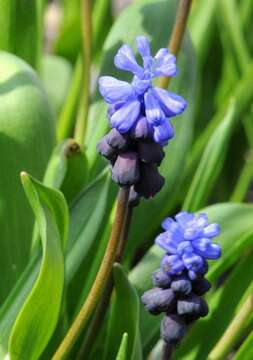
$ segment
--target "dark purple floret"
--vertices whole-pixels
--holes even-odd
[[[128,136],[124,134],[122,134],[115,129],[112,129],[106,136],[107,143],[113,148],[119,150],[124,150],[127,148],[128,142]]]
[[[182,339],[184,336],[186,332],[186,326],[185,322],[183,318],[177,315],[166,315],[163,319],[161,323],[161,337],[167,344],[174,345],[178,344]]]
[[[161,269],[159,269],[152,273],[152,279],[153,285],[162,288],[166,288],[170,287],[171,279],[171,277]]]
[[[205,302],[202,298],[192,294],[190,296],[180,300],[178,300],[177,305],[177,313],[180,315],[196,315],[202,317],[207,315],[208,311],[208,310],[207,306]]]
[[[100,154],[110,161],[113,162],[115,161],[118,154],[117,150],[113,148],[108,144],[106,136],[102,138],[97,145],[97,149]]]
[[[148,199],[148,198],[152,197],[157,193],[160,191],[163,186],[165,181],[164,179],[159,173],[156,165],[152,164],[149,164],[141,163],[140,168],[140,180],[139,182],[135,184],[135,191],[140,195]]]
[[[136,152],[132,152],[128,151],[130,152],[125,152],[121,154],[119,154],[115,163],[112,170],[112,177],[115,182],[122,186],[130,186],[138,182],[140,178],[139,164],[138,161],[137,153]]]
[[[170,287],[179,295],[188,295],[191,293],[192,289],[192,284],[188,277],[185,275],[179,275],[181,276],[177,276],[171,283]]]
[[[144,305],[145,309],[149,311],[151,313],[156,315],[161,313],[162,312],[170,312],[175,310],[176,304],[176,299],[173,290],[169,289],[162,289],[157,287],[147,291],[143,294],[141,298],[142,302]]]
[[[165,155],[165,154],[161,145],[150,141],[140,141],[138,144],[138,151],[141,162],[142,161],[146,163],[151,163],[155,164],[160,165]]]
[[[192,284],[193,290],[196,295],[201,296],[205,294],[211,288],[211,284],[207,279],[203,278],[200,278],[192,282]]]

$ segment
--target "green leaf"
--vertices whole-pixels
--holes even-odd
[[[89,250],[92,245],[97,245],[95,242],[104,225],[103,219],[105,214],[110,208],[110,204],[113,200],[109,195],[109,182],[108,172],[104,172],[83,191],[71,206],[70,229],[70,233],[66,258],[66,288],[70,289],[70,285],[75,277],[77,272],[80,268],[81,263],[89,260]],[[40,264],[40,255],[37,250],[33,255],[31,260],[24,272],[11,293],[5,302],[0,312],[0,358],[4,358],[7,353],[7,346],[11,328],[25,300],[29,294],[34,284],[39,272]],[[73,291],[69,291],[69,303],[77,301],[85,280],[81,272],[79,282],[77,281],[78,287],[74,286]]]
[[[115,292],[112,305],[111,313],[109,321],[108,334],[106,341],[105,349],[104,360],[115,358],[124,332],[128,334],[126,357],[128,359],[142,359],[139,337],[139,299],[135,290],[129,282],[126,274],[120,264],[115,264],[113,270],[113,274],[115,285]]]
[[[60,112],[65,103],[68,92],[71,82],[73,71],[71,63],[65,59],[59,56],[53,55],[45,55],[42,60],[41,78],[46,90],[53,109],[56,115],[59,115]]]
[[[0,0],[0,23],[1,27],[0,44],[0,49],[13,53],[26,61],[33,67],[37,69],[39,68],[42,43],[42,16],[44,4],[44,0]]]
[[[62,299],[64,283],[64,259],[63,250],[66,244],[68,233],[68,211],[66,203],[63,196],[59,191],[46,187],[26,173],[22,173],[21,176],[23,185],[28,199],[35,215],[39,228],[42,245],[43,255],[39,275],[14,324],[9,342],[9,350],[11,359],[38,359],[48,342],[56,326],[58,320]]]
[[[249,335],[240,347],[233,359],[236,360],[252,360],[253,356],[253,331],[251,331],[250,335]]]
[[[1,230],[0,253],[1,272],[2,276],[0,284],[0,305],[5,300],[8,294],[29,261],[34,218],[21,185],[19,177],[19,173],[24,170],[32,174],[41,181],[55,141],[54,121],[45,92],[34,70],[20,59],[11,54],[0,52],[0,165],[1,169],[0,184],[0,226]]]
[[[122,337],[121,343],[119,349],[116,359],[117,360],[127,360],[127,348],[128,338],[128,334],[126,333],[124,333]]]
[[[222,169],[232,132],[236,123],[235,110],[234,102],[232,101],[220,125],[215,129],[204,151],[188,192],[182,208],[189,211],[196,211],[205,204],[212,190],[216,180]]]
[[[235,262],[239,260],[245,250],[252,246],[253,242],[253,232],[251,220],[253,215],[253,205],[224,203],[211,206],[200,211],[207,213],[210,222],[216,222],[220,224],[222,230],[221,235],[217,238],[217,242],[221,245],[223,255],[218,261],[210,262],[210,269],[208,273],[208,278],[211,282],[215,282],[221,274],[232,266]],[[154,245],[145,255],[135,268],[130,272],[130,280],[137,289],[140,294],[152,286],[151,279],[151,273],[158,268],[162,257],[164,253],[158,246]],[[159,317],[155,317],[149,314],[141,307],[140,320],[142,342],[146,353],[150,351],[155,342],[158,338],[159,330]]]

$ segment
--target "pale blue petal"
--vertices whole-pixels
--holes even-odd
[[[136,60],[133,52],[131,48],[127,45],[123,45],[118,51],[115,57],[114,58],[114,63],[116,67],[122,70],[129,71],[140,77],[142,76],[144,71],[141,66],[139,66]]]
[[[137,36],[136,39],[137,49],[139,53],[142,57],[143,58],[152,56],[151,55],[150,48],[150,44],[148,39],[144,36]]]
[[[156,126],[161,125],[161,123],[165,121],[165,116],[157,100],[153,95],[152,91],[148,91],[144,96],[145,107],[146,117],[149,123]]]
[[[212,224],[211,224],[205,227],[203,231],[203,234],[208,237],[212,237],[217,236],[220,234],[220,226],[218,224],[214,223]]]
[[[161,262],[161,266],[164,271],[169,273],[172,274],[177,274],[181,273],[184,269],[184,264],[180,257],[176,255],[169,255],[171,256],[166,255],[162,260]]]
[[[143,95],[147,89],[151,87],[152,85],[151,80],[141,80],[136,76],[134,76],[132,83],[133,88],[137,95]]]
[[[119,132],[124,133],[128,131],[133,126],[137,119],[140,113],[140,105],[139,101],[135,100],[134,101],[128,102],[125,104],[111,116],[110,121],[113,128],[116,128]]]
[[[168,49],[164,48],[161,48],[157,53],[154,58],[154,62],[152,68],[153,76],[175,76],[177,73],[176,61],[176,57],[173,55],[169,53]]]
[[[194,215],[189,213],[186,211],[182,211],[178,213],[175,217],[176,221],[184,228],[188,223],[193,221],[195,217]]]
[[[99,86],[99,90],[101,94],[104,98],[107,103],[111,104],[120,101],[125,101],[134,96],[135,95],[133,87],[128,83],[124,81],[122,81],[110,76],[104,76],[100,77],[98,82]]]
[[[200,270],[203,265],[204,262],[201,256],[197,255],[194,253],[190,253],[186,252],[182,257],[185,267],[189,270],[197,271]]]
[[[177,115],[181,113],[185,110],[186,106],[187,105],[185,100],[180,96],[161,88],[155,87],[153,91],[154,94],[158,100],[161,107],[166,117],[169,117]]]
[[[173,127],[170,122],[169,122],[165,120],[161,125],[157,126],[154,127],[154,141],[164,146],[168,144],[168,140],[174,137],[174,131]]]
[[[177,249],[176,245],[171,239],[166,236],[166,233],[161,233],[163,234],[158,235],[155,240],[155,243],[167,252],[172,253],[170,254],[175,254],[177,253]]]
[[[203,258],[204,257],[208,259],[216,259],[220,257],[221,255],[221,249],[219,245],[215,243],[211,243],[203,254]]]
[[[204,227],[208,225],[208,218],[206,214],[204,213],[199,214],[196,218],[196,224],[201,227]]]
[[[171,225],[175,222],[172,218],[168,217],[169,218],[166,218],[162,221],[161,226],[164,230],[169,230]]]

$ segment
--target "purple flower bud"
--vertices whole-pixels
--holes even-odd
[[[169,289],[162,289],[157,287],[147,291],[143,294],[141,298],[142,302],[143,303],[146,310],[155,315],[156,315],[162,312],[170,312],[175,310],[176,304],[176,299],[173,290]]]
[[[96,147],[97,147],[98,152],[107,159],[113,162],[115,161],[118,154],[118,151],[110,146],[107,142],[107,139],[105,135],[99,142]]]
[[[152,136],[152,129],[147,120],[146,117],[141,117],[136,123],[131,130],[131,136],[135,139],[146,139]]]
[[[161,323],[161,338],[168,344],[175,345],[179,343],[182,339],[184,336],[186,332],[186,326],[184,321],[183,318],[177,315],[169,315],[164,317]]]
[[[208,308],[206,303],[205,302],[202,298],[192,294],[192,295],[184,299],[178,300],[177,305],[177,311],[179,315],[195,315],[203,317],[207,315],[208,311]]]
[[[170,286],[171,280],[170,276],[167,273],[160,269],[159,269],[152,273],[152,279],[153,285],[162,288],[167,288]]]
[[[113,167],[112,172],[112,179],[117,183],[122,186],[129,186],[134,184],[138,181],[140,176],[139,169],[137,154],[136,152],[130,152],[130,151],[118,155],[117,159]]]
[[[176,293],[180,295],[188,295],[190,294],[192,290],[192,286],[191,282],[188,277],[184,275],[179,275],[181,276],[177,276],[171,283],[171,287],[175,292]]]
[[[133,207],[135,207],[139,205],[140,199],[140,198],[137,192],[135,191],[133,186],[131,186],[129,195],[128,206]]]
[[[123,134],[122,134],[114,128],[107,134],[106,139],[109,145],[113,148],[119,150],[125,150],[128,144],[128,140],[127,135]]]
[[[153,164],[148,164],[142,163],[140,166],[140,181],[136,184],[135,185],[135,191],[140,195],[148,199],[148,198],[152,197],[157,193],[160,191],[163,186],[165,181],[163,177],[160,175],[157,169],[157,166]]]
[[[164,159],[165,154],[161,145],[160,144],[148,141],[140,141],[138,144],[138,151],[141,162],[142,161],[146,163],[151,163],[156,164],[159,166],[161,164],[163,157]]]
[[[193,290],[196,295],[201,296],[205,294],[211,288],[211,284],[207,279],[203,278],[200,278],[192,282],[192,284]]]

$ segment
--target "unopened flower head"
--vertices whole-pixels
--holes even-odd
[[[110,76],[102,76],[99,80],[99,89],[106,102],[109,104],[108,115],[112,127],[117,129],[121,133],[131,132],[137,136],[142,137],[148,137],[152,139],[163,146],[174,136],[174,131],[169,119],[170,118],[183,112],[186,106],[186,102],[182,97],[163,89],[153,86],[152,79],[161,76],[175,76],[177,72],[175,56],[171,54],[167,48],[162,48],[152,58],[149,41],[145,36],[138,36],[136,39],[137,49],[143,61],[143,67],[138,64],[131,48],[125,44],[118,51],[114,59],[115,66],[119,69],[133,73],[133,78],[131,83],[119,80]]]
[[[202,213],[196,216],[185,211],[183,211],[175,216],[175,220],[171,218],[167,218],[163,221],[162,226],[165,231],[156,237],[155,243],[165,250],[167,254],[163,258],[161,262],[161,267],[169,274],[179,274],[186,270],[191,280],[195,279],[200,275],[206,274],[207,268],[207,264],[206,260],[219,258],[221,254],[221,249],[219,245],[211,241],[221,232],[218,224],[209,224],[208,221],[207,215]]]

